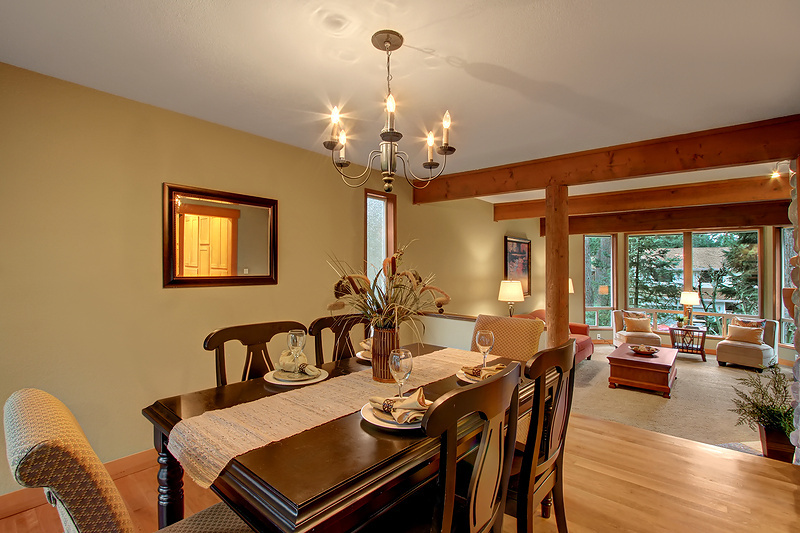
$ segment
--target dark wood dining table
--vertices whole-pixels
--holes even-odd
[[[385,511],[402,498],[436,477],[438,466],[439,441],[425,436],[422,430],[385,430],[363,421],[359,411],[240,455],[230,461],[210,487],[256,531],[274,532],[321,531],[330,532],[349,531]],[[229,407],[286,391],[289,387],[273,385],[261,378],[158,400],[141,412],[154,425],[154,443],[159,456],[158,490],[159,528],[163,527],[183,518],[183,469],[167,448],[169,432],[181,420],[213,410]],[[321,366],[331,374],[328,379],[358,371],[370,371],[370,365],[357,358],[349,358]],[[466,453],[473,447],[481,426],[477,417],[463,419],[459,428],[460,439],[459,453]],[[454,375],[424,386],[425,395],[430,401],[463,384]],[[416,357],[440,350],[441,346],[415,344],[407,346]],[[520,395],[521,403],[532,396],[533,383],[523,379]],[[501,357],[491,362],[509,362]]]

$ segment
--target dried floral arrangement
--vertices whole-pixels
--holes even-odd
[[[355,313],[360,314],[367,318],[373,328],[396,328],[402,323],[408,321],[415,322],[415,317],[436,310],[440,313],[444,312],[443,307],[450,302],[450,297],[446,292],[432,284],[434,276],[430,275],[424,278],[414,269],[402,270],[400,266],[407,244],[383,262],[382,267],[372,280],[362,271],[356,271],[345,263],[336,259],[331,259],[329,263],[339,277],[334,286],[335,301],[327,307],[332,311],[349,308]]]

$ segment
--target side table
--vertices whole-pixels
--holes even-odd
[[[687,327],[669,327],[672,346],[680,352],[692,354],[698,354],[702,357],[702,361],[706,361],[705,349],[706,329]]]

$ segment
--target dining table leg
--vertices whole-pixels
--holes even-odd
[[[184,515],[183,469],[180,463],[167,449],[168,437],[156,428],[154,438],[154,442],[158,457],[159,468],[158,475],[158,524],[159,530],[183,519]]]

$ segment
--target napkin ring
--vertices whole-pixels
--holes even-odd
[[[387,413],[391,413],[394,409],[395,400],[390,398],[388,398],[383,401],[382,408],[382,410]]]
[[[298,372],[301,373],[305,373],[305,371],[308,365],[307,363],[300,363],[298,367]]]

